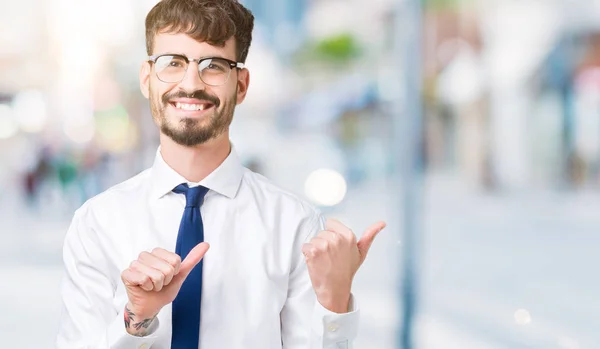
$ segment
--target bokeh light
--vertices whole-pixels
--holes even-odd
[[[93,120],[82,120],[78,121],[70,121],[65,123],[64,128],[64,133],[69,139],[75,143],[82,144],[90,142],[93,138],[96,130]]]
[[[307,178],[305,184],[305,194],[316,204],[324,206],[334,206],[340,203],[345,197],[347,189],[346,181],[342,175],[336,171],[329,169],[320,169],[311,173]]]
[[[518,325],[526,325],[530,324],[532,320],[530,314],[527,310],[523,309],[518,309],[515,313],[514,315],[515,321]]]
[[[12,137],[17,134],[18,130],[18,125],[14,118],[13,112],[12,108],[8,105],[4,104],[0,104],[0,139],[7,139]]]
[[[44,95],[41,91],[24,91],[18,94],[17,94],[13,101],[14,117],[22,131],[30,133],[39,133],[45,128],[47,121],[47,107]]]

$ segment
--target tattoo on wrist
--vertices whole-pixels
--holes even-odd
[[[133,335],[141,337],[147,335],[147,330],[150,326],[156,317],[156,314],[151,318],[144,319],[136,323],[136,314],[128,308],[127,304],[125,307],[124,320],[126,329],[134,328],[137,332]]]

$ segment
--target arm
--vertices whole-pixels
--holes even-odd
[[[57,340],[57,348],[115,349],[150,348],[158,337],[156,333],[159,326],[157,315],[162,308],[173,301],[190,272],[201,260],[210,246],[206,243],[200,243],[191,250],[183,262],[176,253],[157,248],[150,252],[141,252],[137,260],[120,274],[127,294],[128,302],[121,310],[116,311],[112,304],[116,287],[110,276],[109,259],[106,252],[102,250],[98,235],[78,210],[65,239],[64,251],[65,277],[62,289],[62,311]],[[113,270],[113,275],[119,271]]]
[[[314,214],[305,221],[300,228],[299,237],[295,247],[294,260],[290,274],[287,300],[281,312],[281,319],[282,341],[284,349],[348,349],[352,347],[352,342],[358,333],[359,312],[354,305],[353,299],[351,296],[349,307],[343,310],[341,314],[335,313],[327,309],[318,301],[309,276],[305,259],[302,253],[302,245],[316,236],[323,227],[323,220],[318,214]]]
[[[126,313],[124,308],[117,312],[113,306],[113,299],[116,286],[110,277],[107,257],[101,249],[98,237],[91,227],[84,220],[85,207],[76,212],[74,219],[66,235],[63,251],[64,268],[65,272],[61,290],[62,306],[56,347],[60,349],[65,348],[109,348],[114,349],[137,348],[143,345],[150,347],[157,338],[152,335],[159,325],[158,320],[153,321],[148,327],[141,326],[135,336],[128,333],[126,327]],[[128,314],[131,326],[138,323],[144,319],[137,319]]]

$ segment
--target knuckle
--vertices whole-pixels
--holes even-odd
[[[335,249],[339,248],[342,244],[342,240],[340,239],[336,239],[330,243],[329,246],[330,249]]]
[[[353,230],[349,230],[349,237],[353,239],[356,239],[356,235],[354,231]]]
[[[172,265],[168,264],[167,265],[164,271],[162,272],[166,275],[164,276],[170,276],[174,275],[175,271],[175,269]]]
[[[177,266],[181,264],[181,257],[177,254],[173,254],[169,259],[170,264],[173,266]]]
[[[302,247],[302,251],[305,256],[308,257],[311,255],[312,255],[313,246],[309,243],[305,243]]]
[[[150,283],[152,283],[154,285],[159,286],[157,285],[162,285],[163,282],[161,278],[157,276],[151,276],[149,279]]]
[[[135,260],[130,263],[130,268],[134,270],[137,270],[141,264],[142,263],[137,260]]]
[[[142,284],[145,284],[149,282],[151,282],[151,280],[149,276],[145,274],[142,274],[139,281],[141,285]]]
[[[153,272],[151,276],[152,280],[156,282],[162,282],[163,279],[164,281],[165,276],[162,272],[156,271],[158,272]]]

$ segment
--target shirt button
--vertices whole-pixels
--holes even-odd
[[[140,345],[139,349],[147,349],[148,347],[149,346],[145,343],[144,343]]]
[[[333,323],[329,324],[327,328],[329,332],[334,332],[338,330],[339,329],[339,325],[335,324],[336,323]]]

